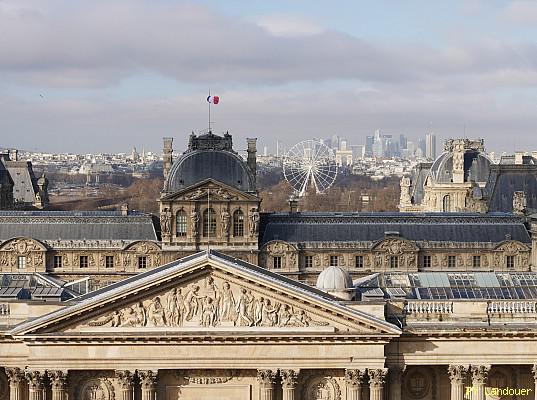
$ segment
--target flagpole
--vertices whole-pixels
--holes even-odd
[[[209,134],[211,131],[211,107],[210,94],[210,90],[209,88],[208,107],[208,124]]]
[[[207,236],[207,252],[209,255],[210,249],[210,237],[211,225],[210,206],[210,190],[211,189],[207,188]]]

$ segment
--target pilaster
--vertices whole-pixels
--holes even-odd
[[[48,371],[48,375],[51,383],[52,391],[52,400],[66,400],[67,398],[66,384],[67,378],[67,373],[63,371],[60,370],[56,371]]]
[[[120,389],[119,394],[119,400],[133,400],[133,389],[134,377],[132,372],[127,370],[116,370],[115,373],[116,380]]]
[[[25,396],[24,397],[24,392],[25,376],[23,371],[19,368],[5,368],[6,374],[9,380],[10,392],[9,400],[24,400]]]
[[[157,371],[148,370],[146,371],[138,371],[138,376],[140,380],[140,383],[142,395],[141,400],[156,400],[157,380]]]
[[[364,370],[354,369],[345,369],[345,379],[347,395],[347,400],[362,400],[362,387],[366,373]]]
[[[488,374],[490,370],[490,366],[481,365],[477,366],[471,366],[472,382],[471,400],[485,400],[485,388],[488,378]]]
[[[260,389],[260,400],[274,400],[274,384],[275,380],[276,372],[275,370],[266,369],[264,370],[257,370],[257,379],[259,383]]]
[[[29,395],[29,400],[45,400],[44,380],[45,376],[44,372],[38,371],[33,371],[31,370],[26,372],[26,378],[28,383]]]
[[[402,400],[402,378],[404,371],[404,367],[395,367],[389,368],[388,380],[389,384],[388,391],[389,389],[389,400]]]
[[[388,370],[385,368],[380,368],[378,369],[373,369],[368,371],[369,379],[370,396],[370,400],[384,400],[384,388],[387,374]]]
[[[295,400],[296,396],[296,389],[298,378],[299,370],[288,369],[286,370],[279,370],[280,374],[282,387],[283,391],[283,400]]]
[[[460,365],[449,365],[448,369],[448,373],[450,378],[451,384],[451,400],[464,400],[465,385],[468,371],[467,367]]]

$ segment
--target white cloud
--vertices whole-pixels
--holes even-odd
[[[253,19],[257,25],[263,28],[271,34],[275,36],[289,37],[317,35],[323,32],[324,30],[320,25],[312,20],[312,19],[299,16],[280,14],[276,14],[272,15],[267,15]]]
[[[502,13],[504,18],[508,21],[521,24],[537,24],[537,2],[533,1],[525,0],[521,0],[519,1],[513,1],[508,3]]]

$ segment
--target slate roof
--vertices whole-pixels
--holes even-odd
[[[57,279],[53,279],[46,275],[39,273],[5,273],[0,275],[0,298],[15,300],[41,300],[45,299],[62,301],[74,298],[80,294],[72,289],[65,287],[66,282]]]
[[[4,161],[6,169],[8,170],[14,183],[13,194],[14,202],[29,203],[33,204],[35,201],[35,195],[39,190],[37,183],[37,179],[34,174],[31,163],[26,161]]]
[[[272,240],[280,240],[293,243],[314,242],[338,242],[377,241],[382,239],[390,232],[398,232],[400,237],[414,241],[489,242],[497,243],[509,238],[531,245],[531,238],[524,224],[524,220],[505,213],[486,214],[468,213],[293,213],[261,214],[260,235],[260,247]]]
[[[432,163],[428,162],[429,163],[420,163],[416,165],[412,172],[411,177],[411,182],[412,186],[411,193],[412,202],[415,204],[419,204],[423,201],[424,195],[424,189],[425,181],[431,169]]]
[[[11,186],[14,184],[12,179],[9,173],[5,167],[1,158],[0,159],[0,186],[2,185],[6,185]]]
[[[489,211],[511,211],[513,207],[513,194],[517,191],[523,191],[526,195],[527,209],[537,209],[537,166],[529,164],[527,165],[503,165],[492,166],[491,176],[487,184],[486,191],[491,194],[489,204]]]
[[[130,212],[127,216],[121,215],[121,212],[109,211],[92,211],[88,212],[70,211],[0,211],[0,241],[6,240],[17,237],[31,237],[38,240],[132,240],[141,240],[158,241],[152,216],[148,214]]]

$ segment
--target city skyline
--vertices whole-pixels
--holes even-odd
[[[360,144],[377,129],[397,135],[424,136],[431,127],[438,137],[484,137],[489,151],[534,150],[537,75],[536,42],[530,38],[537,37],[537,3],[524,1],[505,2],[461,1],[441,4],[413,1],[402,4],[341,1],[336,8],[322,1],[226,2],[138,1],[90,2],[55,0],[0,0],[0,23],[5,33],[0,45],[0,129],[4,146],[30,150],[82,152],[126,151],[131,144],[157,152],[162,136],[175,136],[178,149],[185,146],[188,133],[207,128],[207,92],[220,95],[220,103],[213,107],[212,119],[215,132],[231,131],[239,142],[252,135],[267,143],[330,136],[334,134],[347,137],[351,143]]]

